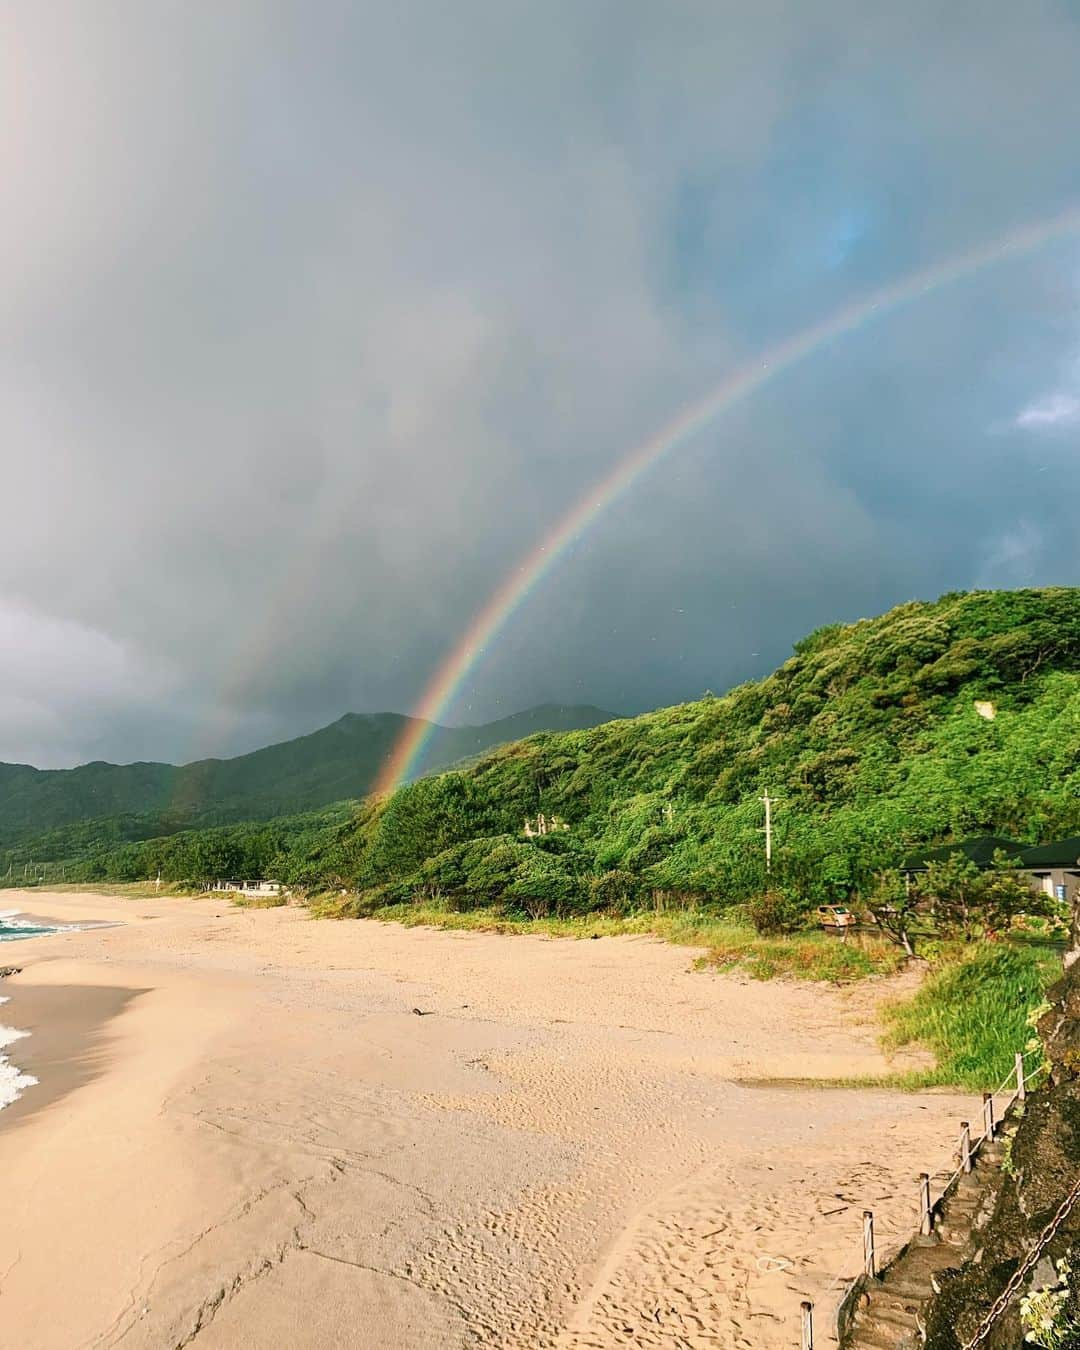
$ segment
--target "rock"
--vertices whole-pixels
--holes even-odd
[[[1070,967],[1063,978],[1050,989],[1048,996],[1051,1006],[1038,1022],[1038,1030],[1051,1066],[1052,1081],[1057,1083],[1080,1077],[1080,962]]]

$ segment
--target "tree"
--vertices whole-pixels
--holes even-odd
[[[868,896],[866,902],[878,927],[901,945],[908,956],[914,956],[913,927],[919,895],[896,869],[888,869],[877,874],[874,887]]]
[[[997,850],[994,856],[992,867],[984,874],[984,907],[987,923],[992,931],[1008,929],[1015,918],[1024,915],[1053,916],[1057,911],[1057,901],[1034,887],[1029,876],[1018,868],[1004,852]]]
[[[1029,879],[1000,851],[995,854],[992,866],[982,871],[969,860],[956,853],[944,861],[930,864],[920,885],[921,894],[932,901],[936,924],[945,935],[960,934],[967,942],[977,935],[987,935],[1010,926],[1014,918],[1022,914],[1050,914],[1055,911],[1051,899],[1033,888]]]
[[[961,854],[955,853],[943,861],[930,863],[919,884],[920,897],[930,900],[936,926],[945,935],[961,935],[969,942],[985,924],[981,916],[984,887],[983,875],[975,864]]]

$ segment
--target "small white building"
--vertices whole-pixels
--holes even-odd
[[[207,889],[211,891],[260,896],[275,896],[287,894],[287,887],[279,881],[262,879],[249,879],[247,880],[216,880],[208,884]]]

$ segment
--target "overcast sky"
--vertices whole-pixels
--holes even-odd
[[[1070,0],[867,3],[863,0],[502,0],[383,4],[261,0],[2,0],[0,55],[0,427],[4,465],[0,546],[0,758],[50,765],[239,752],[358,711],[409,710],[474,611],[569,507],[622,456],[745,359],[894,279],[1080,203],[1080,6]],[[1080,582],[1080,240],[1074,235],[945,288],[836,342],[710,426],[606,512],[515,616],[462,689],[449,720],[482,721],[543,701],[578,701],[633,712],[765,673],[811,628],[957,588]]]

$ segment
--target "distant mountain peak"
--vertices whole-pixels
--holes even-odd
[[[69,770],[43,770],[0,763],[0,845],[63,826],[122,815],[146,816],[161,813],[202,824],[265,818],[313,809],[333,802],[366,795],[411,717],[390,711],[377,713],[347,712],[335,721],[304,735],[228,759],[207,758],[180,766],[145,761],[120,766],[99,759]],[[560,731],[597,725],[613,716],[597,708],[550,703],[518,712],[493,722],[466,727],[433,725],[421,768],[431,773],[496,745],[544,730]]]

